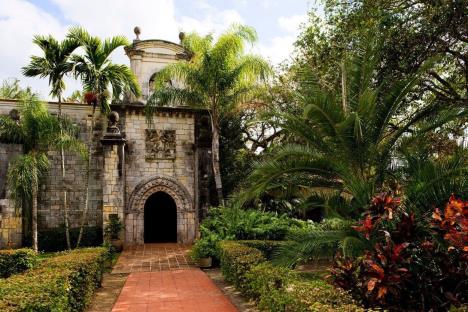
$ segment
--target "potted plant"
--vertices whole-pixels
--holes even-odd
[[[193,260],[197,263],[199,267],[204,268],[208,268],[212,266],[213,256],[216,256],[217,252],[217,248],[216,246],[218,241],[217,237],[210,235],[199,240],[194,244],[191,250],[191,255]]]
[[[123,247],[123,242],[121,238],[120,239],[120,234],[123,228],[123,225],[119,218],[120,217],[116,214],[110,214],[109,217],[109,221],[105,228],[105,235],[107,239],[116,250],[118,252],[122,251]]]

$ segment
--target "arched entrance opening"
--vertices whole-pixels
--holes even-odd
[[[171,196],[164,192],[159,191],[149,196],[144,207],[144,243],[170,242],[177,242],[177,209],[175,201]]]

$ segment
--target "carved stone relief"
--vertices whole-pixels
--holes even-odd
[[[169,159],[174,159],[176,156],[176,130],[165,130],[149,129],[145,129],[146,137],[146,160]]]

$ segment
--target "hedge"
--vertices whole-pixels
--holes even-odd
[[[12,276],[0,281],[0,311],[8,312],[27,311],[83,311],[89,303],[95,289],[99,286],[108,256],[108,249],[102,248],[88,248],[80,249],[67,253],[61,253],[45,260],[37,267],[25,273]]]
[[[37,261],[37,255],[32,249],[22,248],[23,249],[5,250],[0,250],[0,278],[7,278],[13,274],[20,273],[29,269],[33,267]]]
[[[248,285],[245,273],[251,270],[251,268],[260,263],[267,261],[260,250],[250,247],[244,245],[235,241],[223,241],[219,243],[221,268],[222,273],[226,280],[234,284],[236,288],[245,294],[250,295],[251,288]]]
[[[275,266],[268,262],[260,250],[246,245],[245,241],[222,241],[219,246],[221,251],[221,269],[226,280],[233,283],[242,293],[257,301],[259,308],[264,311],[296,311],[300,312],[310,311],[314,312],[323,311],[337,311],[360,312],[365,310],[356,304],[349,294],[332,286],[321,280],[305,280],[295,271],[285,268]],[[252,245],[261,244],[257,243],[248,243]]]

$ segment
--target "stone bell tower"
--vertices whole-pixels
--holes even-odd
[[[154,75],[156,73],[167,65],[178,61],[182,59],[186,59],[185,51],[181,45],[168,41],[155,39],[147,40],[140,40],[141,29],[138,27],[134,27],[134,32],[136,36],[131,46],[125,48],[125,51],[130,60],[130,67],[137,79],[141,87],[142,92],[142,96],[137,99],[134,98],[129,100],[132,102],[138,101],[139,102],[145,103],[151,93],[151,89]]]

